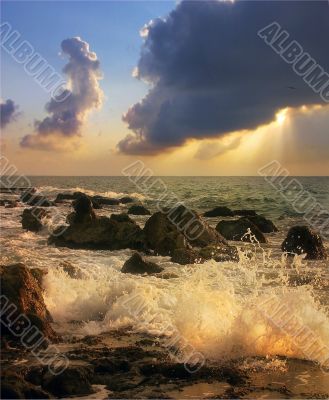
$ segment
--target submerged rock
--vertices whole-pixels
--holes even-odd
[[[125,204],[126,204],[134,202],[134,199],[130,197],[126,196],[124,197],[123,197],[119,199],[120,203]]]
[[[138,253],[136,252],[125,262],[121,270],[121,272],[125,273],[138,274],[149,274],[158,273],[163,271],[163,268],[158,265],[155,263],[144,260],[142,256]]]
[[[243,209],[241,210],[234,210],[233,212],[235,216],[247,216],[245,217],[255,216],[257,215],[256,211],[252,210]]]
[[[295,226],[290,229],[288,233],[286,238],[281,245],[282,251],[293,254],[306,254],[306,259],[327,259],[327,253],[323,244],[321,237],[315,232],[306,226]]]
[[[48,211],[47,211],[42,208],[33,207],[33,208],[24,210],[22,216],[22,228],[30,231],[37,232],[41,230],[43,226],[41,221],[49,215]]]
[[[263,233],[259,230],[257,226],[252,223],[248,218],[241,218],[238,220],[233,220],[227,221],[223,220],[218,223],[215,229],[222,234],[227,240],[238,241],[252,242],[254,241],[253,237],[255,237],[259,243],[266,243],[267,241]],[[250,234],[246,233],[250,232]]]
[[[44,196],[35,194],[35,190],[34,189],[32,190],[28,190],[22,193],[21,197],[20,195],[20,200],[25,203],[32,206],[44,207],[48,207],[55,206],[55,203],[49,200],[45,197]]]
[[[150,211],[145,207],[142,205],[132,205],[128,210],[128,214],[137,215],[151,215]]]
[[[99,201],[93,197],[89,196],[82,192],[81,192],[77,191],[79,192],[69,193],[60,193],[56,196],[55,203],[57,202],[61,202],[65,200],[76,200],[80,197],[88,197],[91,201],[95,209],[100,209],[102,208]]]
[[[99,204],[102,205],[119,205],[120,203],[121,202],[117,199],[113,198],[109,198],[97,195],[96,195],[91,198]]]
[[[1,300],[6,304],[2,304],[2,308],[3,312],[1,318],[3,325],[1,334],[13,340],[19,340],[25,327],[26,331],[32,326],[38,328],[45,338],[52,340],[57,337],[50,324],[51,318],[43,299],[42,290],[39,283],[28,268],[23,264],[19,263],[0,267],[2,295],[6,297]],[[13,322],[21,314],[23,315],[9,327],[9,321]],[[11,309],[12,305],[15,305],[16,310]],[[13,332],[22,333],[14,336]],[[37,342],[40,338],[39,334],[36,340]],[[14,312],[11,315],[9,310]]]
[[[198,253],[200,258],[202,258],[206,260],[213,259],[217,262],[222,262],[231,261],[238,262],[239,260],[239,256],[237,248],[233,246],[206,246],[208,247],[201,248]]]
[[[206,217],[216,217],[221,216],[219,217],[230,216],[234,216],[234,212],[227,207],[223,206],[218,206],[220,207],[216,207],[213,209],[204,213],[203,215]]]
[[[277,228],[272,221],[262,216],[258,215],[254,216],[249,216],[247,217],[253,224],[257,226],[259,230],[263,233],[268,233],[277,232],[278,230]]]
[[[200,257],[199,253],[197,250],[185,248],[181,248],[183,249],[178,249],[174,250],[173,255],[172,253],[171,261],[182,265],[198,263],[200,264],[204,262],[204,259]]]

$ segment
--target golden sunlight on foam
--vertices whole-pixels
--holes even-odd
[[[276,119],[277,123],[281,126],[283,125],[286,119],[287,110],[289,109],[284,109],[282,110],[276,114]]]

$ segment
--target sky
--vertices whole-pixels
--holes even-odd
[[[327,40],[329,32],[329,5],[327,1],[296,1],[292,2],[203,0],[199,1],[8,1],[1,1],[1,154],[22,173],[28,175],[120,175],[123,168],[140,159],[157,175],[257,175],[258,169],[276,159],[293,175],[329,175],[329,56]],[[57,91],[50,91],[33,70],[32,60],[42,61],[40,71],[49,66],[61,83]],[[14,30],[18,36],[11,41]]]

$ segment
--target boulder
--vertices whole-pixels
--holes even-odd
[[[255,216],[257,215],[256,211],[252,210],[243,209],[241,210],[234,210],[233,212],[235,217],[236,216],[244,216],[248,217]]]
[[[185,248],[180,248],[182,249],[178,249],[174,250],[171,259],[172,262],[183,265],[190,264],[198,263],[200,264],[204,262],[204,259],[200,257],[199,253],[197,250]]]
[[[257,226],[259,230],[263,233],[268,233],[277,232],[278,230],[274,223],[268,219],[265,218],[265,217],[258,215],[254,216],[249,216],[247,217],[253,224]]]
[[[93,201],[96,202],[101,205],[119,205],[120,203],[121,202],[117,199],[113,198],[109,198],[97,195],[92,197]]]
[[[219,217],[230,216],[234,216],[234,212],[227,207],[223,206],[218,206],[220,207],[216,207],[213,209],[204,213],[203,215],[206,217],[216,217],[221,216]]]
[[[42,223],[42,219],[43,219],[49,216],[49,212],[41,208],[34,207],[29,209],[24,209],[22,216],[22,228],[30,231],[37,232],[41,230],[43,226]]]
[[[57,202],[61,202],[67,200],[76,200],[80,197],[88,197],[91,201],[93,205],[93,208],[97,209],[101,209],[102,208],[99,202],[93,197],[89,196],[82,192],[77,191],[79,192],[69,193],[60,193],[56,196],[55,200],[55,204]]]
[[[53,243],[58,246],[62,246],[74,248],[104,249],[115,250],[127,248],[138,249],[144,249],[144,242],[142,230],[127,214],[120,214],[118,215],[112,214],[110,218],[103,216],[96,216],[92,207],[90,199],[80,197],[74,204],[75,211],[68,215],[67,219],[69,223],[69,227],[58,227],[49,238],[49,244]]]
[[[151,215],[150,211],[142,205],[132,205],[128,210],[128,214],[137,215]]]
[[[321,237],[315,232],[306,226],[293,226],[289,231],[286,238],[281,245],[282,251],[292,254],[306,254],[305,259],[311,260],[312,259],[327,259],[327,253],[323,244]]]
[[[23,192],[21,196],[20,195],[20,200],[25,203],[32,206],[47,207],[55,206],[55,203],[49,200],[44,196],[35,194],[35,192],[30,190]]]
[[[246,232],[250,231],[251,235],[256,238],[258,242],[263,243],[268,242],[263,234],[249,219],[245,218],[241,218],[238,220],[223,220],[218,223],[215,229],[228,240],[239,241],[252,242],[253,238]]]
[[[70,366],[63,371],[59,374],[54,375],[48,371],[43,378],[42,385],[43,388],[57,397],[62,398],[66,398],[69,396],[79,396],[86,395],[90,394],[94,392],[91,385],[94,372],[92,366],[86,365],[79,365],[77,366]]]
[[[18,206],[18,201],[16,200],[5,199],[1,199],[0,202],[0,206],[4,206],[6,208],[14,208]]]
[[[10,371],[3,371],[1,375],[1,398],[4,399],[49,399],[52,397],[50,395],[39,387],[28,382],[24,380],[23,376],[17,373]]]
[[[153,249],[156,253],[164,256],[172,254],[175,249],[182,248],[186,248],[188,245],[186,240],[183,234],[179,232],[175,226],[169,221],[165,214],[159,212],[155,212],[147,221],[144,227],[143,232],[144,233],[147,247]]]
[[[12,340],[19,340],[22,335],[18,333],[30,329],[29,325],[37,327],[44,337],[52,341],[57,337],[50,324],[51,318],[44,301],[40,285],[31,272],[24,264],[19,263],[0,267],[2,296],[2,314],[1,319],[3,324],[2,331],[2,335]],[[16,308],[11,315],[10,309],[12,311],[13,304]],[[36,341],[40,340],[40,335],[37,335]],[[13,320],[20,316],[16,321]]]
[[[124,197],[123,197],[119,199],[120,203],[125,204],[126,204],[134,202],[134,199],[130,197],[126,196]]]
[[[142,257],[138,252],[135,252],[124,264],[121,270],[121,272],[125,273],[136,274],[149,274],[158,273],[163,271],[163,268],[153,262],[145,261]]]
[[[239,256],[237,248],[233,246],[206,246],[208,247],[201,248],[198,253],[199,257],[205,260],[213,259],[217,262],[224,262],[231,261],[238,262],[239,260]]]

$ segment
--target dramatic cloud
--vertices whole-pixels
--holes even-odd
[[[4,102],[1,101],[0,106],[0,124],[1,128],[5,128],[10,122],[14,121],[16,116],[17,116],[17,112],[18,106],[16,105],[15,104],[13,100],[9,99]]]
[[[43,120],[34,122],[37,133],[33,135],[26,135],[21,142],[21,147],[30,147],[45,150],[56,150],[64,147],[65,143],[70,143],[76,139],[80,134],[81,128],[89,112],[101,106],[103,97],[103,93],[99,85],[99,80],[102,78],[99,61],[95,53],[89,50],[89,44],[77,37],[64,40],[61,44],[62,53],[69,57],[69,61],[66,65],[63,70],[68,79],[68,88],[60,97],[64,101],[58,101],[58,99],[52,99],[46,106],[46,110],[50,115]]]
[[[130,108],[123,118],[133,132],[117,144],[121,152],[131,154],[151,154],[182,145],[190,138],[200,139],[221,136],[234,131],[254,129],[275,119],[276,114],[281,108],[323,103],[319,94],[314,92],[294,71],[292,65],[288,63],[258,36],[258,31],[275,21],[291,34],[289,38],[280,35],[277,45],[283,49],[293,40],[298,41],[323,68],[329,70],[329,56],[327,41],[329,34],[329,11],[327,2],[293,2],[287,1],[239,2],[205,1],[181,1],[166,19],[154,19],[141,31],[145,40],[138,65],[134,72],[135,76],[151,85],[151,89],[144,99]],[[275,33],[272,29],[272,38],[278,38]],[[267,40],[271,33],[267,32]]]

